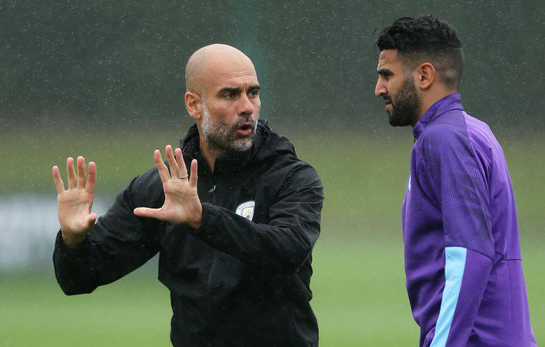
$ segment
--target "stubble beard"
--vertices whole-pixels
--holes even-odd
[[[252,119],[250,115],[239,118],[234,124],[229,127],[219,122],[216,122],[211,116],[206,106],[206,101],[203,99],[201,103],[202,115],[202,123],[201,123],[203,139],[210,151],[215,152],[217,156],[230,151],[243,152],[248,150],[252,147],[254,138],[257,128],[257,122]],[[251,136],[247,137],[237,137],[237,130],[242,125],[240,124],[250,122],[253,124],[253,132]]]
[[[418,116],[418,112],[421,104],[419,96],[413,80],[411,77],[406,77],[403,81],[399,90],[395,96],[395,101],[392,97],[392,110],[389,114],[389,123],[393,126],[403,126],[414,125]]]

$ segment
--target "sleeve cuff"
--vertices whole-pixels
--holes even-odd
[[[202,203],[202,218],[200,227],[197,229],[191,229],[191,233],[199,236],[205,238],[209,238],[218,217],[218,212],[216,209],[216,207],[211,204],[207,203]]]
[[[84,250],[85,246],[86,243],[89,242],[87,237],[85,238],[81,244],[75,247],[67,247],[64,243],[62,237],[61,230],[59,230],[55,241],[55,248],[60,256],[65,257],[77,257],[81,255]]]

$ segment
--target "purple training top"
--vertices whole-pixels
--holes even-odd
[[[413,130],[416,141],[411,158],[410,176],[403,207],[403,236],[405,248],[405,265],[407,290],[414,318],[421,329],[420,346],[473,347],[537,347],[530,324],[526,291],[521,259],[515,201],[509,174],[501,147],[487,125],[464,112],[459,94],[452,94],[436,102],[417,123]]]

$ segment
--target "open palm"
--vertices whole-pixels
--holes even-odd
[[[154,209],[141,207],[134,209],[134,214],[140,217],[144,217],[153,218],[177,224],[185,224],[195,229],[200,226],[202,215],[202,206],[197,191],[197,160],[191,161],[191,175],[189,176],[184,162],[181,149],[177,147],[174,154],[171,145],[166,145],[165,152],[169,167],[166,166],[158,149],[154,153],[154,160],[160,177],[162,182],[165,198],[163,206],[158,209]]]
[[[90,162],[88,176],[85,172],[85,159],[81,156],[77,158],[77,176],[75,171],[73,158],[67,158],[67,165],[68,187],[66,191],[60,173],[59,168],[55,165],[52,170],[53,179],[55,184],[57,193],[58,215],[62,236],[65,243],[70,246],[74,246],[80,243],[84,239],[86,234],[91,230],[96,220],[97,215],[91,212],[93,202],[96,179],[96,166],[94,162]]]

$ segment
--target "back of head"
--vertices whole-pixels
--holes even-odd
[[[448,87],[456,90],[462,75],[463,65],[463,53],[461,42],[455,29],[449,24],[430,15],[426,15],[417,18],[405,17],[396,20],[391,26],[387,27],[381,32],[376,44],[380,51],[391,49],[396,50],[405,68],[412,70],[424,61],[430,62],[435,68],[441,81]]]

